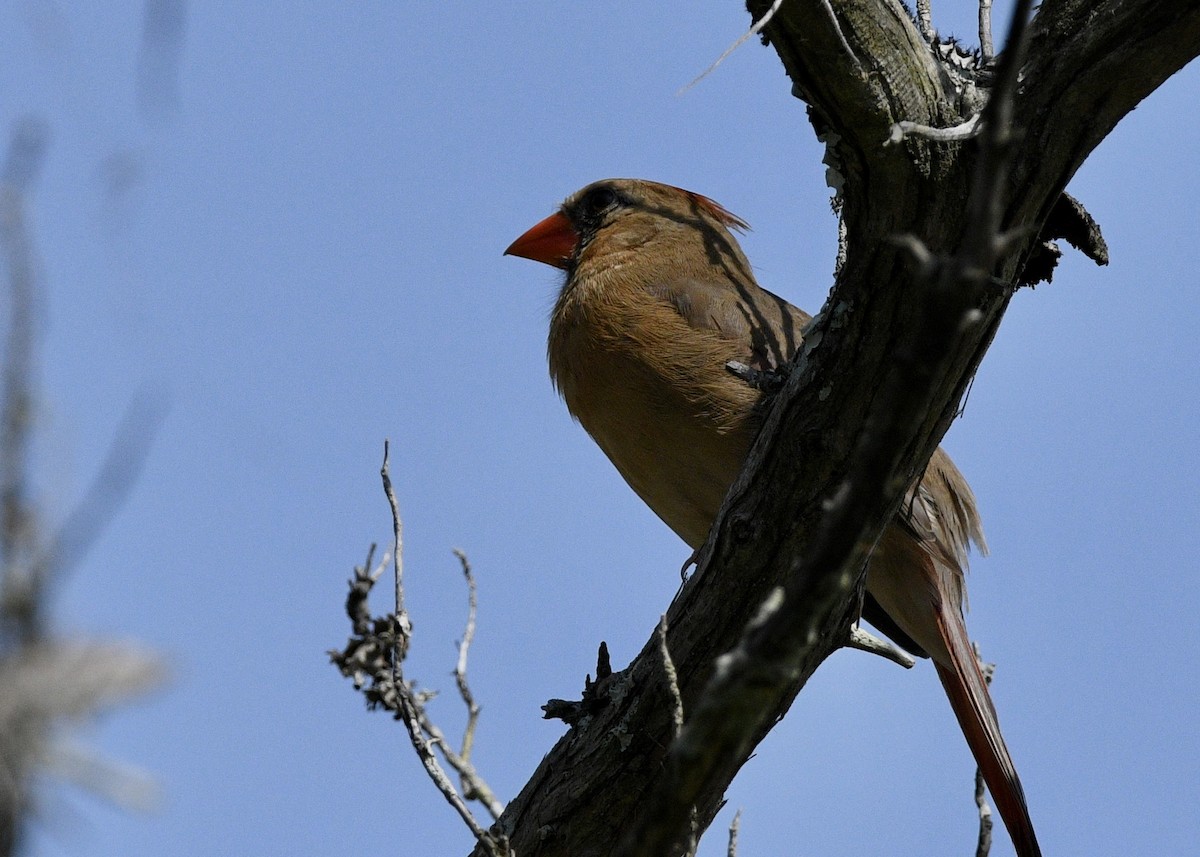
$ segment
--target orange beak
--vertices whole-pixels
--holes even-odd
[[[579,237],[565,215],[559,212],[544,219],[524,233],[506,249],[505,255],[512,255],[537,261],[559,268],[566,268],[567,262],[578,244]]]

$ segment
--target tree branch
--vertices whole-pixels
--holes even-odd
[[[920,307],[920,323],[899,339],[893,370],[886,374],[865,419],[845,476],[821,500],[822,513],[814,538],[798,533],[795,554],[782,554],[788,561],[783,585],[772,590],[736,648],[716,661],[715,673],[694,714],[668,752],[663,770],[626,838],[622,854],[650,857],[675,852],[693,806],[721,793],[750,751],[779,718],[778,699],[789,699],[838,642],[831,632],[848,624],[858,606],[869,554],[912,482],[905,477],[905,449],[916,440],[928,412],[950,405],[935,398],[942,369],[980,320],[976,305],[990,284],[990,272],[1009,246],[999,231],[1003,184],[1012,155],[1011,103],[1031,0],[1018,0],[1010,40],[1017,47],[1000,67],[997,90],[983,117],[983,141],[968,206],[969,221],[960,253],[945,262],[921,265],[920,287],[907,297]],[[744,513],[736,485],[704,550],[720,551],[720,539],[732,536],[728,523]],[[754,478],[754,466],[768,433],[764,428],[741,482]],[[777,504],[784,517],[774,519],[780,530],[788,530],[788,505]],[[763,566],[739,563],[725,566],[726,573]],[[770,500],[758,511],[775,516]],[[798,392],[789,381],[782,395]],[[772,410],[778,414],[786,399]]]
[[[947,82],[952,80],[899,4],[890,0],[796,1],[783,4],[763,32],[779,54],[820,135],[832,134],[845,185],[846,258],[830,298],[812,326],[690,579],[669,610],[667,640],[688,722],[670,754],[672,701],[662,682],[659,643],[654,634],[634,661],[602,686],[609,702],[578,722],[549,753],[497,824],[518,853],[579,857],[604,854],[641,819],[627,853],[674,854],[693,807],[703,830],[716,814],[726,785],[823,659],[842,643],[856,614],[865,558],[956,415],[957,406],[1001,320],[1038,229],[1092,144],[1057,151],[1057,167],[1045,168],[1037,143],[1053,132],[1079,144],[1096,136],[1089,113],[1063,110],[1053,95],[1036,93],[1030,71],[1052,68],[1061,86],[1072,89],[1064,67],[1037,54],[1023,69],[1012,128],[990,108],[978,144],[906,139],[900,146],[882,147],[892,123],[905,120],[935,127],[957,124],[979,108]],[[1106,110],[1122,115],[1137,102],[1127,95],[1164,79],[1168,63],[1152,74],[1130,72],[1139,82],[1132,90],[1120,80],[1126,69],[1108,63],[1093,81],[1121,91]],[[1159,9],[1150,20],[1188,21],[1167,52],[1174,63],[1200,46],[1184,3],[1146,3]],[[1049,1],[1055,20],[1070,20],[1065,9],[1082,15],[1086,4]],[[922,248],[928,265],[915,265],[896,237],[914,235],[908,246]],[[748,3],[755,21],[771,6],[769,0]],[[1035,40],[1049,32],[1039,16],[1032,29]],[[1006,207],[982,207],[998,193]],[[979,75],[980,88],[990,85],[989,69]],[[1087,40],[1086,32],[1057,38]]]
[[[383,707],[404,723],[414,751],[433,784],[464,822],[487,857],[505,857],[511,853],[503,836],[494,836],[475,818],[466,801],[478,799],[495,819],[504,808],[469,760],[478,708],[466,682],[466,659],[474,629],[476,605],[474,578],[464,552],[455,551],[468,584],[468,618],[455,669],[456,683],[469,713],[462,754],[455,753],[445,736],[428,715],[424,704],[434,694],[418,690],[404,677],[403,668],[412,640],[412,621],[405,607],[403,576],[403,525],[390,474],[390,445],[386,440],[380,476],[393,521],[393,549],[392,556],[394,611],[382,617],[371,616],[368,599],[388,560],[373,569],[374,545],[370,547],[365,564],[355,568],[345,609],[352,626],[352,635],[344,649],[329,651],[330,659],[344,676],[352,678],[356,689],[362,691],[370,708]],[[439,752],[448,765],[459,774],[464,794],[458,794],[437,756]]]
[[[1026,129],[1012,178],[1015,186],[1063,190],[1083,161],[1129,111],[1200,53],[1200,5],[1190,0],[1045,0],[1031,27],[1031,46],[1015,108],[1020,126]],[[1008,219],[1040,223],[1056,200],[1036,193],[1031,200],[1016,194]]]

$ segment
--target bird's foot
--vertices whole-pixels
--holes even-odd
[[[787,377],[787,370],[783,366],[764,370],[753,367],[738,361],[730,360],[724,365],[728,372],[758,390],[766,394],[772,394],[778,392],[782,387]]]
[[[688,572],[690,568],[698,566],[699,550],[694,550],[688,557],[680,568],[681,589],[683,584],[686,583],[689,577]]]

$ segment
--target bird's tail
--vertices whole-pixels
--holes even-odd
[[[950,654],[950,664],[936,663],[937,671],[953,710],[1016,849],[1017,857],[1040,857],[1041,853],[1016,769],[1002,736],[987,685],[967,636],[966,629],[957,610],[945,606],[939,611],[938,624],[940,633]]]

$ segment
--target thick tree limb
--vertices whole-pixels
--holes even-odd
[[[1026,129],[1012,179],[1016,188],[1064,188],[1084,160],[1128,112],[1200,53],[1200,5],[1190,0],[1046,0],[1032,24],[1030,58],[1022,72],[1023,80],[1016,107],[1019,125]],[[1036,193],[1028,197],[1014,195],[1010,220],[1041,222],[1056,200]]]
[[[990,284],[989,272],[1010,249],[1000,230],[1001,190],[1012,155],[1011,105],[1021,47],[1001,66],[997,90],[985,113],[983,139],[967,209],[969,221],[960,252],[941,263],[913,238],[919,280],[907,299],[919,308],[919,325],[900,338],[893,367],[882,379],[849,461],[847,475],[828,489],[815,532],[798,534],[796,559],[785,554],[786,580],[771,593],[733,652],[720,658],[698,708],[668,752],[662,775],[655,782],[621,853],[646,857],[675,853],[692,807],[710,792],[726,787],[725,768],[734,760],[740,766],[758,739],[773,726],[778,713],[770,704],[789,693],[796,681],[806,681],[805,668],[831,654],[839,640],[826,629],[858,607],[868,555],[912,482],[904,475],[904,448],[928,412],[941,404],[931,397],[943,367],[981,319],[974,307]],[[740,514],[736,488],[717,523],[709,544],[718,550],[729,518]],[[1020,47],[1031,0],[1017,2],[1012,37]],[[788,517],[775,521],[775,529],[788,532]],[[753,470],[761,444],[755,445],[747,472]]]

